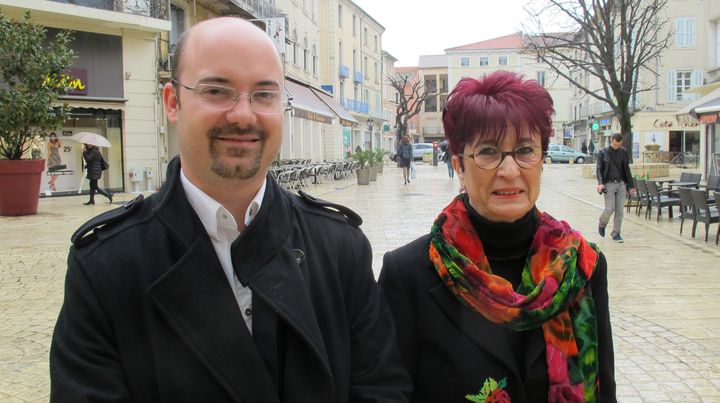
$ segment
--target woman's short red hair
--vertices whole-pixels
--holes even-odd
[[[509,125],[514,126],[518,138],[527,134],[527,129],[540,134],[543,152],[547,151],[550,135],[552,130],[553,100],[544,87],[534,80],[526,80],[519,74],[506,71],[496,71],[480,79],[463,78],[450,93],[442,115],[443,124],[450,150],[454,154],[462,152],[467,144],[475,144],[479,141],[489,141],[498,145]]]

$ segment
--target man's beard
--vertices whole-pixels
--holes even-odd
[[[243,128],[233,125],[225,125],[227,126],[213,128],[208,131],[209,145],[209,150],[211,158],[211,168],[212,172],[221,177],[227,179],[249,179],[255,176],[258,172],[260,168],[267,132],[259,127],[251,126],[247,128]],[[228,135],[244,135],[247,134],[253,134],[257,136],[260,146],[258,150],[241,147],[229,147],[222,151],[228,156],[239,159],[236,164],[228,164],[223,161],[221,157],[221,153],[216,146],[216,138]]]

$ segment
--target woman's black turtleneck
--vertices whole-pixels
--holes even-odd
[[[534,236],[537,228],[537,216],[534,208],[517,221],[511,223],[491,221],[481,216],[470,204],[466,198],[465,205],[474,228],[481,241],[493,274],[504,278],[512,284],[514,290],[517,290],[521,280],[522,272]],[[544,360],[533,364],[543,366],[545,368],[527,368],[533,363],[526,363],[526,346],[531,338],[543,338],[542,331],[539,327],[525,331],[515,331],[504,327],[504,333],[513,353],[517,368],[527,387],[532,383],[546,384],[547,380],[545,376],[547,369]]]
[[[537,227],[537,217],[533,208],[517,221],[511,223],[491,221],[481,216],[470,204],[466,198],[465,204],[470,216],[472,224],[482,243],[485,253],[488,258],[493,274],[505,278],[512,284],[516,291],[521,280],[522,270]]]

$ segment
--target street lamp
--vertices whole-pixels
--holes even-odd
[[[374,121],[372,118],[368,118],[367,123],[368,130],[371,132],[373,131]]]

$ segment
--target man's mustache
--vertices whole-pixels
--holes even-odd
[[[208,135],[212,138],[221,137],[227,135],[243,135],[252,134],[257,136],[260,140],[264,140],[267,136],[267,132],[261,128],[256,126],[249,126],[244,128],[236,125],[226,125],[221,127],[215,127],[209,130]]]

